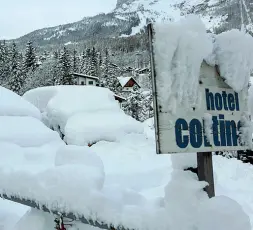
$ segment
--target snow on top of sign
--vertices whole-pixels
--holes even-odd
[[[187,107],[192,107],[198,104],[198,87],[199,73],[201,64],[204,60],[210,65],[218,65],[221,77],[225,79],[226,83],[237,92],[247,87],[250,78],[250,74],[253,70],[253,40],[252,36],[242,31],[234,29],[230,31],[221,33],[220,35],[208,34],[206,32],[205,26],[197,16],[191,15],[177,22],[171,22],[167,24],[154,24],[154,49],[157,86],[162,93],[158,96],[158,103],[162,106],[164,111],[175,112],[177,105],[183,104]]]
[[[205,26],[197,16],[191,15],[178,22],[165,24],[155,24],[154,27],[155,31],[154,40],[154,50],[156,61],[157,83],[161,93],[158,97],[158,100],[163,108],[164,111],[168,111],[174,113],[178,104],[183,104],[187,107],[197,106],[198,100],[198,88],[200,67],[205,57],[212,52],[212,43],[208,36],[207,37]]]
[[[252,36],[242,31],[234,29],[230,31],[224,32],[216,36],[214,43],[214,50],[216,58],[216,63],[219,67],[220,75],[226,79],[226,83],[231,87],[237,92],[238,92],[247,87],[250,78],[250,74],[253,69],[253,40]]]

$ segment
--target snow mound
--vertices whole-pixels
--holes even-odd
[[[237,204],[224,199],[216,202],[210,201],[203,189],[207,182],[199,182],[196,174],[183,170],[189,166],[195,167],[196,161],[196,154],[190,154],[192,159],[182,160],[186,155],[181,154],[173,156],[163,155],[159,156],[155,155],[155,143],[153,139],[148,139],[142,134],[130,134],[125,136],[118,142],[100,142],[90,148],[73,146],[60,147],[52,164],[43,165],[46,169],[37,173],[29,171],[23,165],[23,161],[19,159],[20,170],[16,170],[18,161],[13,167],[5,168],[0,165],[0,175],[1,192],[36,200],[41,204],[45,204],[50,208],[58,207],[61,212],[67,211],[82,214],[87,218],[104,221],[109,224],[120,225],[130,229],[159,229],[163,230],[170,229],[178,229],[187,230],[192,229],[207,230],[210,226],[210,216],[216,220],[220,220],[219,215],[224,217],[217,229],[230,229],[232,218],[242,217],[237,224],[237,228],[249,230],[249,223],[246,215]],[[224,164],[227,171],[218,172],[217,176],[231,180],[231,172],[238,174],[233,186],[235,189],[238,181],[244,179],[244,168],[228,167],[229,160],[218,158],[222,170]],[[23,226],[22,230],[30,228],[25,226],[38,221],[39,229],[45,229],[45,214],[41,214],[25,221],[26,217],[33,216],[30,212],[16,227]],[[247,190],[249,183],[242,183],[238,188]],[[245,197],[237,190],[234,194]],[[104,164],[105,177],[101,174]],[[227,207],[232,210],[226,213]],[[251,196],[251,190],[247,195]],[[216,187],[222,186],[225,182]],[[248,175],[252,175],[249,170]]]
[[[32,117],[2,116],[0,118],[0,125],[1,129],[0,136],[0,141],[4,142],[8,142],[16,144],[22,147],[38,147],[51,142],[62,142],[57,132],[53,131],[49,129],[40,121]]]
[[[81,145],[86,145],[95,143],[102,140],[107,141],[115,141],[119,140],[123,136],[130,133],[143,133],[143,125],[139,122],[135,120],[131,117],[126,115],[124,112],[119,110],[118,112],[114,111],[105,111],[93,113],[79,113],[69,118],[65,128],[65,138],[66,143],[70,144]]]
[[[115,101],[114,95],[109,89],[105,88],[90,86],[71,86],[67,87],[61,87],[58,93],[48,102],[46,110],[48,118],[53,128],[57,129],[59,125],[61,130],[64,134],[64,129],[68,119],[73,115],[82,112],[86,112],[95,113],[102,110],[118,111],[120,109],[117,101]]]
[[[102,161],[98,155],[88,147],[85,146],[81,147],[82,146],[66,145],[68,146],[64,146],[57,151],[55,160],[55,164],[57,167],[66,165],[64,166],[70,165],[80,167],[83,169],[81,170],[86,172],[81,176],[82,183],[84,183],[91,184],[91,188],[92,186],[93,188],[95,183],[97,189],[101,189],[103,186],[105,177],[104,172],[104,166]]]
[[[28,211],[25,214],[18,222],[15,226],[14,230],[34,230],[35,227],[38,230],[55,229],[54,216],[49,213],[45,213],[41,211],[34,209],[32,209]]]
[[[28,116],[33,117],[39,119],[41,119],[41,115],[38,109],[30,103],[18,95],[11,91],[1,86],[0,87],[0,116]]]
[[[30,102],[31,103],[39,109],[41,113],[45,112],[48,102],[58,93],[62,86],[49,86],[47,87],[41,87],[33,89],[30,90],[25,93],[24,92],[23,98]]]
[[[227,197],[223,196],[217,196],[213,198],[208,200],[207,200],[201,204],[201,212],[198,213],[197,224],[199,230],[225,230],[223,229],[236,230],[240,229],[247,230],[252,230],[249,218],[240,205],[235,201]],[[233,221],[230,221],[235,218],[237,218]]]

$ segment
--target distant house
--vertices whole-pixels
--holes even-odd
[[[76,73],[72,73],[72,75],[74,78],[74,80],[75,84],[80,85],[89,85],[98,86],[99,82],[99,78],[97,77],[84,74]]]
[[[123,97],[118,95],[114,94],[115,101],[116,99],[119,103],[119,104],[121,108],[124,103],[125,101],[126,103],[126,98]]]
[[[132,77],[120,77],[116,78],[118,79],[120,84],[122,88],[122,91],[125,92],[131,92],[133,91],[133,87],[136,86],[139,88],[141,88],[137,81]]]

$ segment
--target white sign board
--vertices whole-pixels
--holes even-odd
[[[156,81],[159,76],[156,76],[155,69],[155,57],[152,53],[151,61],[154,101],[154,106],[157,152],[158,154],[167,153],[192,152],[209,152],[218,151],[241,150],[247,149],[247,146],[241,146],[239,139],[239,132],[241,125],[241,113],[246,110],[247,100],[245,100],[245,91],[237,93],[230,88],[219,75],[215,67],[212,67],[203,62],[200,72],[199,86],[201,101],[198,107],[189,109],[184,108],[183,106],[177,105],[177,113],[174,115],[165,111],[157,99],[162,96],[159,86]],[[208,136],[207,133],[205,124],[205,116],[206,114],[210,116],[212,125],[211,131]]]

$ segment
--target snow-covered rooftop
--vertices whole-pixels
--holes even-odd
[[[129,81],[129,80],[133,79],[136,83],[138,85],[139,87],[139,85],[136,80],[132,77],[117,77],[117,78],[119,81],[122,87],[126,87],[125,86]]]
[[[119,81],[122,87],[124,87],[131,78],[132,77],[117,77],[117,78]]]
[[[77,73],[72,73],[72,75],[76,77],[77,76],[91,79],[98,80],[100,79],[98,77],[85,74]]]

